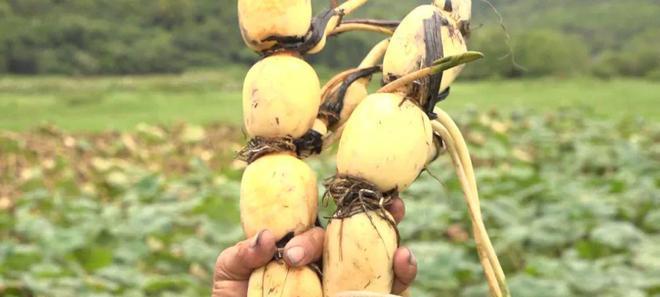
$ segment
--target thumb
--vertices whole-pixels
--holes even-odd
[[[252,238],[241,242],[223,251],[219,256],[216,262],[214,281],[244,281],[249,279],[250,275],[254,270],[267,264],[272,258],[276,251],[276,241],[274,236],[269,230],[263,230]]]

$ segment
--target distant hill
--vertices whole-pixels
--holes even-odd
[[[653,72],[655,78],[660,77],[660,0],[651,0],[490,0],[490,2],[501,15],[505,26],[512,37],[512,43],[523,61],[525,57],[545,59],[550,54],[556,59],[547,59],[540,72],[566,75],[566,71],[548,70],[552,66],[570,68],[568,72],[576,70],[594,72],[602,76],[620,75],[644,76]],[[506,76],[525,75],[513,68],[509,59],[499,63],[492,60],[509,53],[502,30],[499,25],[499,17],[485,0],[473,0],[473,15],[472,26],[474,33],[470,48],[492,53],[489,57],[495,69],[483,69],[484,63],[480,61],[482,76],[496,74]],[[426,3],[430,1],[384,1],[372,0],[359,11],[356,15],[380,18],[400,18],[417,5]],[[356,40],[343,41],[339,39],[338,44],[345,49],[349,43],[355,48]],[[533,69],[540,61],[529,61]],[[542,52],[554,50],[563,54]],[[338,54],[325,53],[328,58]],[[468,75],[474,74],[470,70]],[[350,62],[355,63],[357,58]],[[377,39],[369,39],[373,42]]]
[[[124,0],[102,1],[78,0],[0,0],[0,72],[21,73],[54,73],[79,74],[178,72],[190,67],[205,67],[230,63],[252,63],[257,57],[243,46],[237,26],[236,0],[164,0],[144,1]],[[626,45],[635,40],[637,44],[660,39],[660,2],[656,0],[490,0],[501,13],[515,43],[527,33],[538,30],[553,31],[555,39],[542,37],[548,44],[566,34],[566,42],[579,43],[580,51],[585,51],[591,60],[622,60],[622,52],[630,52]],[[381,37],[363,33],[345,34],[333,42],[324,53],[311,58],[314,63],[334,68],[353,64]],[[431,1],[370,0],[355,16],[391,19],[401,18],[414,7]],[[478,40],[480,35],[491,39],[491,43],[504,43],[503,38],[490,36],[499,30],[496,15],[482,0],[473,0],[474,13],[475,45],[488,45]],[[315,13],[328,6],[329,1],[314,0]],[[643,49],[650,54],[655,51]]]
[[[622,44],[643,31],[655,28],[660,28],[660,1],[655,0],[513,0],[489,0],[503,16],[504,22],[512,33],[519,33],[532,29],[551,29],[581,35],[594,52],[612,48],[620,48]],[[380,18],[400,18],[417,5],[428,3],[430,1],[398,1],[372,0],[359,10],[358,15]],[[480,25],[489,27],[497,24],[498,19],[490,7],[482,0],[473,0],[473,27],[479,29]],[[325,1],[316,1],[318,7],[323,5]]]
[[[647,30],[660,28],[660,1],[654,0],[554,0],[490,0],[502,14],[510,30],[518,33],[533,28],[545,28],[559,30],[563,32],[579,34],[594,52],[612,48],[619,49],[624,42],[628,41],[639,33]],[[475,9],[475,24],[484,23],[491,24],[495,19],[489,7],[480,0],[473,0]]]

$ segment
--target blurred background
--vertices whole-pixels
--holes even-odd
[[[0,0],[0,296],[208,296],[215,258],[222,249],[242,239],[238,210],[240,178],[244,165],[233,159],[246,140],[241,130],[241,89],[243,76],[258,57],[245,48],[238,30],[235,0]],[[486,58],[467,67],[448,100],[440,104],[456,118],[468,140],[477,170],[486,222],[508,276],[514,296],[583,296],[660,297],[660,3],[655,0],[492,0],[508,29],[501,29],[499,17],[484,1],[475,0],[470,48],[486,53]],[[428,167],[440,180],[425,174],[404,194],[409,214],[400,227],[402,243],[413,248],[421,265],[413,296],[486,296],[486,287],[469,233],[470,227],[460,188],[446,155]],[[323,81],[342,69],[353,67],[382,36],[365,33],[350,33],[331,40],[324,53],[309,58]],[[398,20],[423,1],[370,0],[355,16]],[[308,160],[323,180],[335,171],[331,152]],[[316,12],[329,5],[328,1],[313,0]]]

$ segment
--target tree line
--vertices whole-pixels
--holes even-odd
[[[11,0],[0,0],[0,73],[89,75],[112,74],[177,73],[191,68],[253,63],[256,58],[241,42],[235,0]],[[474,0],[475,17],[470,48],[487,53],[487,58],[470,67],[465,75],[470,78],[592,74],[602,77],[625,76],[660,78],[660,6],[653,0],[628,0],[624,2],[613,0],[552,1],[534,0],[492,0],[507,24],[507,32],[501,28],[496,14],[486,5]],[[356,64],[372,45],[382,37],[364,33],[349,33],[335,39],[322,54],[310,57],[312,63],[330,68],[344,68]],[[414,6],[428,1],[372,1],[361,9],[360,16],[399,19]],[[314,0],[316,12],[329,3],[324,0]]]

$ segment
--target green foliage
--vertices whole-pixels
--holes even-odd
[[[0,73],[6,73],[8,69],[6,60],[4,58],[5,56],[6,48],[2,46],[0,46]]]
[[[600,77],[608,78],[613,76],[622,75],[640,77],[647,77],[653,79],[655,74],[660,71],[660,42],[657,37],[660,33],[660,29],[654,28],[649,28],[641,33],[624,45],[620,51],[608,51],[602,54],[597,60],[594,67],[594,74]]]
[[[237,26],[221,25],[225,23],[236,24],[235,3],[227,4],[216,1],[162,0],[141,4],[130,1],[114,1],[103,3],[96,1],[65,1],[45,0],[41,1],[15,1],[8,5],[9,17],[0,19],[0,48],[6,64],[5,70],[12,73],[115,74],[138,73],[157,73],[180,72],[185,67],[201,65],[203,59],[207,65],[233,59],[232,54],[240,51],[242,44],[221,42],[239,38]]]
[[[47,124],[52,124],[69,131],[130,130],[140,123],[156,124],[161,123],[185,122],[196,124],[219,123],[241,124],[241,98],[242,80],[248,68],[226,67],[221,71],[192,71],[177,75],[141,75],[118,77],[99,77],[71,78],[60,76],[43,76],[39,77],[11,76],[0,77],[0,129],[19,130],[28,130]],[[449,112],[460,111],[469,106],[477,106],[481,110],[509,111],[515,108],[531,108],[540,112],[562,107],[587,107],[600,117],[619,117],[636,115],[651,119],[660,119],[660,102],[656,96],[660,91],[660,85],[651,81],[614,79],[607,81],[575,78],[569,79],[490,80],[458,82],[452,87],[451,96],[444,103]],[[319,66],[318,71],[324,81],[335,73]],[[376,90],[381,77],[374,77],[371,87],[372,91]],[[468,65],[467,70],[478,66]]]
[[[470,79],[496,78],[499,77],[510,77],[513,73],[514,68],[512,58],[516,58],[510,54],[511,50],[505,41],[506,37],[505,32],[499,28],[491,27],[474,31],[471,38],[468,42],[468,47],[472,50],[483,52],[485,56],[483,59],[472,63],[465,69],[461,76]]]
[[[243,141],[238,130],[222,126],[203,127],[184,125],[169,127],[142,125],[133,133],[68,134],[50,127],[24,134],[0,133],[0,201],[0,296],[208,296],[215,258],[222,249],[243,238],[237,221],[241,163],[231,162],[235,151]],[[460,112],[456,117],[473,153],[486,223],[509,279],[513,296],[610,296],[614,297],[655,296],[660,292],[660,239],[659,232],[660,182],[660,128],[657,123],[632,118],[610,121],[590,119],[574,109],[538,115],[523,112],[499,113]],[[442,183],[425,174],[404,194],[408,214],[400,227],[402,243],[412,248],[420,262],[413,296],[486,296],[486,287],[473,243],[469,238],[470,223],[460,189],[447,156],[443,155],[429,168]],[[322,178],[334,173],[335,163],[327,155],[309,162]]]
[[[531,117],[522,113],[508,115],[468,113],[460,116],[459,120],[468,139],[476,165],[486,223],[508,275],[513,296],[654,296],[660,287],[657,276],[660,271],[660,249],[654,246],[660,239],[656,230],[644,221],[656,219],[651,212],[660,205],[658,164],[658,124],[628,120],[616,122],[602,122],[585,119],[582,113],[569,110],[541,117]],[[424,176],[414,184],[406,196],[407,208],[415,215],[407,216],[400,228],[404,241],[412,244],[413,250],[429,258],[428,250],[437,254],[428,261],[422,260],[415,296],[486,296],[486,291],[474,252],[474,245],[457,234],[456,227],[467,233],[470,229],[461,194],[445,157],[429,169],[442,180],[442,185],[429,176]]]
[[[660,29],[656,28],[649,28],[631,40],[624,48],[624,50],[627,54],[630,68],[626,69],[622,69],[623,74],[642,77],[647,75],[652,71],[660,69],[660,42],[658,37],[660,33]]]
[[[519,36],[515,43],[514,52],[518,61],[524,68],[522,73],[518,70],[518,74],[523,74],[527,76],[536,77],[549,75],[560,76],[566,76],[580,71],[586,68],[588,61],[588,50],[577,37],[552,31],[529,31]]]
[[[67,135],[51,128],[24,135],[4,133],[0,137],[0,164],[13,168],[0,174],[0,198],[2,211],[0,217],[0,295],[37,296],[151,296],[167,294],[190,296],[208,295],[210,275],[218,252],[241,238],[236,200],[238,188],[223,176],[210,171],[209,166],[219,169],[226,168],[234,141],[240,139],[237,131],[224,127],[203,129],[196,126],[183,126],[164,128],[144,125],[134,134]],[[14,157],[20,159],[23,166],[13,167]],[[226,169],[226,174],[237,169]],[[206,157],[215,149],[213,156]]]
[[[607,79],[618,76],[620,72],[619,66],[624,65],[625,63],[622,56],[613,51],[607,51],[602,53],[596,58],[593,66],[592,67],[592,72],[595,76],[600,78]]]
[[[473,37],[469,44],[471,49],[482,51],[486,56],[482,61],[478,61],[468,67],[465,73],[466,78],[474,79],[500,77],[506,78],[523,76],[532,77],[552,76],[565,77],[585,71],[589,65],[589,57],[588,50],[583,43],[577,36],[564,34],[551,30],[544,29],[538,30],[531,30],[518,35],[507,44],[505,32],[500,29],[488,28],[474,32]]]
[[[504,0],[493,0],[491,1],[501,13],[507,26],[514,36],[532,29],[549,29],[571,34],[579,35],[593,54],[609,49],[619,49],[631,39],[649,28],[659,28],[660,20],[657,16],[660,12],[660,8],[655,1],[641,0],[615,1],[606,0],[556,1]],[[493,24],[497,22],[497,18],[490,8],[481,1],[473,1],[476,24],[487,22]]]
[[[194,67],[207,67],[234,64],[248,65],[259,58],[242,44],[236,13],[236,1],[194,0],[156,0],[143,3],[129,0],[99,1],[22,0],[0,2],[0,72],[32,74],[39,73],[86,74],[176,73]],[[657,40],[660,9],[655,0],[587,0],[562,2],[560,6],[554,1],[491,0],[501,12],[512,37],[512,41],[521,56],[518,60],[530,72],[522,72],[511,64],[511,57],[499,59],[509,53],[504,36],[490,7],[481,1],[474,1],[474,21],[473,48],[486,51],[488,59],[478,63],[466,76],[474,78],[495,76],[506,77],[516,76],[567,75],[579,70],[586,72],[591,66],[585,55],[597,59],[593,72],[602,77],[615,76],[653,77],[660,59],[657,54],[658,45],[648,41]],[[325,51],[309,58],[313,63],[335,69],[353,67],[382,36],[365,33],[348,33],[330,41]],[[384,19],[402,19],[414,6],[429,3],[424,0],[410,1],[371,1],[357,11],[353,17],[368,17]],[[314,13],[321,13],[328,5],[328,1],[314,1]],[[616,54],[617,65],[611,66],[608,51]],[[572,62],[565,60],[566,54],[572,50],[571,57]]]
[[[659,48],[654,43],[658,36],[656,28],[660,27],[660,7],[656,2],[644,0],[614,1],[588,0],[560,2],[549,1],[491,0],[501,14],[512,38],[511,43],[530,49],[536,48],[543,54],[532,53],[535,57],[530,57],[523,52],[517,62],[531,72],[516,72],[521,75],[532,75],[540,69],[561,75],[579,70],[584,73],[589,70],[597,76],[606,78],[624,76],[644,77],[648,71],[648,65],[657,65],[660,61],[660,56],[646,55],[647,50],[635,50],[634,47],[653,49]],[[474,7],[476,24],[485,23],[487,28],[498,28],[499,20],[489,7],[480,1],[474,1]],[[566,61],[558,61],[563,69],[555,64],[560,52],[566,52],[571,50],[578,50],[575,62],[577,67]],[[554,54],[549,53],[550,49],[529,42],[530,38],[541,38],[540,43],[546,43],[551,39],[561,38],[563,42],[550,46],[559,52]],[[493,41],[499,45],[486,44],[484,48],[500,48],[505,41],[501,38]],[[646,42],[633,47],[629,46],[636,38]],[[496,69],[505,71],[513,68],[510,63]],[[594,59],[593,64],[583,58],[585,49],[589,58]],[[477,29],[473,37],[478,40],[478,35],[485,30]],[[496,75],[499,71],[489,71],[486,76]],[[545,38],[538,36],[541,30],[546,32]],[[544,63],[546,58],[554,58]],[[657,33],[646,33],[653,30]]]

